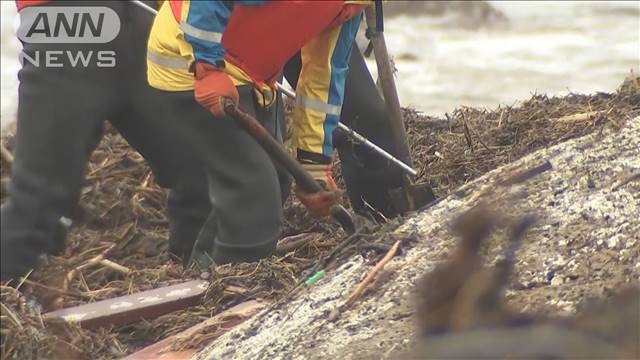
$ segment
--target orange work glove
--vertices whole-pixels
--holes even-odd
[[[332,177],[332,169],[330,164],[323,164],[303,163],[302,165],[323,188],[325,190],[317,193],[306,193],[296,186],[295,193],[298,198],[312,215],[318,217],[322,217],[331,215],[331,211],[333,207],[340,202],[341,195]]]
[[[223,70],[218,68],[213,65],[203,62],[195,62],[195,100],[211,112],[215,116],[224,116],[224,99],[231,99],[236,105],[239,101],[239,95],[237,90],[231,79]]]
[[[323,164],[303,162],[301,165],[324,189],[329,190],[337,190],[337,186],[332,176],[332,168],[331,164]]]

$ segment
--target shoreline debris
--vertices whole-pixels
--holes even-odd
[[[310,219],[300,204],[291,198],[286,203],[284,237],[310,232],[320,234],[309,242],[283,254],[255,263],[218,266],[208,279],[210,288],[199,305],[150,320],[108,329],[87,330],[65,323],[63,329],[43,324],[35,303],[46,304],[51,292],[32,284],[58,288],[68,273],[98,255],[112,244],[117,244],[109,253],[108,260],[130,269],[129,273],[115,271],[105,266],[86,267],[75,275],[64,294],[53,294],[65,308],[171,285],[183,281],[200,279],[200,274],[182,269],[166,252],[168,231],[165,213],[166,194],[155,182],[143,160],[113,129],[107,128],[105,136],[92,155],[80,204],[67,240],[67,250],[60,256],[49,256],[21,287],[23,294],[2,285],[1,302],[20,321],[21,329],[10,320],[2,321],[2,356],[52,358],[60,338],[73,345],[77,354],[94,358],[113,358],[125,355],[184,330],[242,301],[255,298],[276,302],[305,280],[309,268],[333,252],[343,235],[337,226]],[[409,109],[402,109],[418,179],[429,182],[438,196],[445,199],[467,183],[493,169],[512,162],[533,151],[606,128],[619,128],[628,120],[640,114],[640,88],[628,87],[611,94],[601,93],[590,95],[570,94],[563,97],[551,97],[539,94],[515,107],[502,107],[492,110],[463,107],[448,115],[447,127],[433,127],[431,118]],[[369,260],[379,258],[381,250],[375,250],[375,244],[382,249],[392,245],[387,238],[367,234],[340,252],[338,261],[358,253]],[[599,111],[593,119],[568,123],[549,120],[587,111]],[[9,151],[13,151],[15,142],[11,135],[3,134],[3,143]],[[10,173],[10,166],[3,158],[0,171],[5,181]],[[535,287],[541,280],[535,278],[521,288]],[[593,259],[592,273],[601,266],[599,257]],[[463,125],[466,121],[470,140],[469,144],[465,139]],[[336,181],[340,181],[340,168],[336,166]],[[242,291],[225,291],[232,286]],[[610,296],[610,292],[603,291],[602,297]],[[332,276],[328,271],[323,282]],[[370,247],[358,246],[366,242]]]

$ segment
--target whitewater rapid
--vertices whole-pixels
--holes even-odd
[[[614,91],[631,69],[640,69],[640,2],[497,2],[490,3],[507,16],[508,24],[499,26],[481,26],[477,28],[461,28],[449,14],[438,16],[398,16],[387,20],[385,32],[389,50],[395,59],[398,71],[397,81],[401,103],[434,115],[440,115],[462,105],[469,106],[494,107],[500,104],[511,104],[520,99],[526,99],[533,93],[561,95],[571,92],[592,93],[598,91]],[[14,35],[18,24],[14,1],[1,1],[1,122],[3,126],[14,121],[17,107],[17,80],[19,44]],[[369,62],[372,72],[376,73],[374,62]]]

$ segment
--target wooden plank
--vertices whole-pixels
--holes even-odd
[[[219,314],[177,334],[162,340],[126,357],[122,360],[149,360],[153,359],[168,360],[179,360],[188,359],[203,348],[209,343],[249,318],[268,305],[268,303],[256,300],[252,300],[240,304],[224,311]],[[194,340],[194,346],[186,349],[173,350],[177,346],[173,346],[187,339]],[[199,336],[207,340],[200,342],[196,341]]]
[[[62,319],[69,322],[76,322],[85,328],[95,328],[103,326],[114,326],[126,324],[140,320],[153,318],[199,304],[210,283],[203,280],[193,280],[187,282],[106,300],[50,312],[43,315],[43,319]]]

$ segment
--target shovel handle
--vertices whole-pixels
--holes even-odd
[[[268,131],[253,117],[240,109],[231,100],[226,100],[224,107],[226,113],[231,117],[260,144],[267,153],[277,162],[284,167],[287,171],[295,180],[297,185],[303,191],[309,193],[316,193],[325,190],[315,180],[294,158],[290,156],[278,141],[274,139]],[[332,215],[347,233],[353,233],[355,230],[353,219],[346,209],[340,205],[336,205],[332,210]]]
[[[231,101],[226,101],[224,109],[226,113],[230,116],[261,145],[267,153],[287,170],[296,181],[297,184],[303,192],[314,193],[324,190],[303,167],[285,151],[281,144],[271,136],[271,134],[253,117],[240,109]]]

